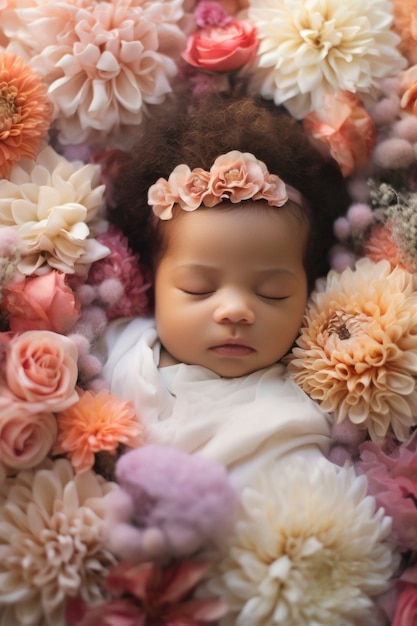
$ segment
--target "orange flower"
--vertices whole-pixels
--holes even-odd
[[[89,391],[83,392],[77,403],[57,414],[58,430],[58,436],[53,450],[53,454],[67,454],[76,472],[80,473],[91,469],[94,464],[94,454],[103,450],[115,455],[119,443],[133,448],[143,443],[142,434],[143,428],[136,416],[133,406],[106,391],[102,390],[96,394]]]
[[[14,165],[23,157],[34,158],[39,150],[41,141],[45,136],[51,123],[52,115],[52,105],[47,96],[46,88],[43,84],[41,78],[17,55],[0,52],[0,177],[7,178]]]
[[[389,222],[382,224],[377,224],[372,227],[369,237],[364,248],[364,255],[375,262],[385,259],[389,261],[392,268],[399,266],[409,271],[413,271],[410,265],[406,263],[400,247],[397,244],[393,235],[393,225]]]
[[[416,28],[417,20],[417,6],[414,0],[393,0],[393,11],[394,19],[393,30],[400,36],[401,41],[398,47],[399,51],[408,59],[411,64],[417,63],[417,32]]]
[[[403,72],[399,73],[400,83],[400,105],[404,110],[413,115],[417,115],[417,65],[413,65]]]
[[[343,175],[347,176],[358,170],[365,169],[376,140],[376,131],[373,121],[365,109],[362,102],[355,94],[345,91],[340,91],[335,94],[326,94],[323,99],[322,108],[318,111],[314,111],[304,116],[303,123],[307,131],[317,143],[319,149],[323,152],[328,151],[339,165]]]

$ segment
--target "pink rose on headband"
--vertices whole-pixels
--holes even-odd
[[[53,414],[48,412],[36,414],[29,413],[24,403],[17,402],[7,417],[0,414],[0,464],[5,471],[9,473],[33,467],[42,461],[50,451],[57,435],[57,422]]]
[[[19,332],[30,330],[49,330],[61,333],[67,333],[79,318],[79,307],[72,290],[65,282],[65,274],[54,270],[47,274],[30,278],[3,286],[4,297],[1,306],[3,310],[7,311],[9,324],[12,331]]]
[[[14,337],[8,344],[4,371],[6,382],[10,390],[18,399],[33,404],[32,408],[27,409],[34,411],[59,411],[65,409],[78,400],[78,395],[75,389],[78,374],[77,361],[78,354],[74,341],[60,334],[49,331],[28,331]]]
[[[246,20],[238,21],[233,20],[222,26],[207,26],[198,30],[189,36],[186,50],[182,54],[183,59],[193,66],[211,72],[228,72],[240,68],[251,60],[258,47],[258,39],[256,30],[252,23]]]
[[[238,151],[232,151],[217,158],[210,170],[211,175],[209,188],[209,192],[203,201],[206,206],[215,206],[224,198],[228,198],[233,204],[248,199],[272,199],[277,207],[285,203],[288,199],[284,182],[277,176],[269,173],[265,164],[250,153],[242,153]],[[264,189],[267,195],[262,194]]]
[[[376,141],[376,131],[374,123],[364,107],[361,101],[355,94],[345,91],[340,91],[335,94],[326,94],[323,99],[323,105],[320,111],[314,111],[306,115],[303,120],[304,126],[315,142],[319,150],[332,156],[339,165],[343,176],[347,176],[358,170],[363,170],[367,165]]]

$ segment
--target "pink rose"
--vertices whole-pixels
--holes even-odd
[[[315,142],[319,150],[332,156],[339,165],[343,175],[347,176],[358,170],[363,170],[367,165],[376,141],[376,131],[374,123],[364,107],[361,101],[355,94],[345,91],[341,91],[335,94],[325,94],[323,101],[323,105],[320,111],[314,111],[306,115],[303,120],[304,126]]]
[[[19,332],[30,330],[49,330],[61,333],[67,333],[75,323],[79,316],[79,309],[72,291],[65,281],[65,274],[54,270],[47,274],[30,278],[4,286],[4,298],[0,307],[7,312],[10,327],[12,331]]]
[[[77,361],[77,350],[73,341],[65,336],[49,331],[28,331],[14,337],[8,345],[5,368],[5,376],[6,382],[12,392],[20,400],[36,404],[29,410],[46,411],[51,412],[63,410],[78,400],[78,395],[75,389],[78,374]]]
[[[393,626],[417,626],[417,586],[413,584],[405,584],[402,588],[401,592],[399,596],[392,625]]]
[[[14,405],[12,415],[9,414],[8,418],[1,416],[0,421],[0,454],[1,464],[5,469],[7,473],[13,473],[17,471],[34,467],[44,459],[51,449],[57,435],[57,421],[52,413],[33,414],[27,411],[25,404],[19,402]]]
[[[258,160],[251,153],[242,153],[238,151],[230,151],[229,153],[219,156],[213,164],[210,171],[211,175],[211,179],[209,189],[210,193],[205,199],[205,204],[212,206],[218,203],[222,197],[228,197],[230,201],[236,203],[253,197],[263,188],[265,175],[267,174],[267,169],[264,163]],[[214,201],[209,201],[212,196]]]
[[[188,38],[187,48],[181,56],[190,64],[201,69],[212,72],[228,72],[240,68],[251,60],[255,53],[259,43],[255,27],[247,20],[237,21],[233,20],[223,26],[207,26],[198,30]]]

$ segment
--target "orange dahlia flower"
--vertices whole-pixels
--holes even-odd
[[[128,402],[123,401],[103,389],[97,393],[86,391],[80,396],[79,401],[66,410],[59,412],[57,416],[58,428],[58,436],[53,450],[53,454],[67,454],[77,474],[93,468],[96,453],[104,451],[115,455],[119,443],[128,447],[135,447],[141,445],[143,441],[142,436],[143,427],[136,415],[132,405]]]
[[[52,115],[52,105],[48,98],[46,89],[40,77],[17,55],[0,52],[0,177],[7,178],[15,164],[23,157],[34,158],[39,150],[41,141],[45,137],[51,123]]]

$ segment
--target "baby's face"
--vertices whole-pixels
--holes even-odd
[[[201,365],[224,377],[239,377],[271,365],[287,353],[298,333],[305,309],[307,296],[307,280],[303,262],[308,233],[307,222],[285,209],[251,207],[248,202],[237,210],[201,209],[188,213],[184,212],[162,225],[168,248],[156,268],[155,285],[156,323],[162,346],[174,362]]]

